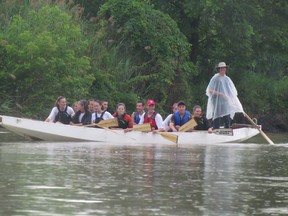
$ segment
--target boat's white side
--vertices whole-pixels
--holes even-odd
[[[127,143],[148,144],[170,144],[174,143],[163,136],[159,134],[134,131],[126,133],[122,130],[116,130],[93,128],[78,126],[65,125],[52,123],[29,119],[6,116],[1,116],[2,122],[2,126],[11,131],[21,136],[35,138],[48,141],[91,141],[95,142],[118,143],[129,144]],[[205,131],[197,132],[180,132],[170,133],[173,134],[178,135],[178,144],[205,144],[218,143],[241,142],[258,134],[259,130],[252,128],[233,129],[234,136],[230,136],[213,134],[209,134]]]

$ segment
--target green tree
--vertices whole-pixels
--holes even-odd
[[[135,92],[140,98],[153,98],[161,104],[172,104],[175,100],[184,99],[189,99],[190,92],[187,83],[188,77],[196,73],[195,68],[189,61],[189,54],[190,46],[185,37],[179,30],[175,22],[168,16],[159,11],[154,9],[144,2],[140,1],[129,0],[122,2],[115,0],[108,0],[101,8],[96,20],[98,20],[96,37],[91,52],[95,53],[95,57],[100,58],[100,61],[95,60],[96,64],[94,66],[95,70],[98,70],[96,76],[103,76],[103,73],[110,77],[109,81],[113,80],[121,94],[124,92]],[[106,64],[112,60],[114,64]],[[102,55],[104,51],[108,55]],[[110,56],[116,56],[111,60]],[[101,56],[96,54],[101,52]],[[175,92],[170,90],[175,88]],[[93,87],[98,89],[97,85]]]
[[[63,95],[74,100],[78,99],[87,95],[90,86],[93,81],[93,76],[87,73],[90,68],[90,62],[89,57],[85,56],[85,52],[88,45],[87,41],[82,35],[79,24],[75,23],[68,14],[62,11],[56,6],[51,7],[46,6],[36,10],[31,10],[26,17],[14,16],[7,30],[2,36],[1,50],[8,55],[0,73],[1,81],[1,91],[12,97],[16,104],[23,109],[23,112],[30,113],[47,114],[47,110],[43,111],[43,107],[49,107],[58,95]]]

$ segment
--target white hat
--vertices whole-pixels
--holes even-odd
[[[218,68],[227,68],[228,67],[225,62],[220,62],[217,67]]]

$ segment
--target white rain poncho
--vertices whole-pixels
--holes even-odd
[[[234,84],[231,79],[227,76],[226,75],[222,76],[217,73],[217,74],[214,75],[210,81],[206,90],[206,95],[208,96],[208,100],[206,114],[207,119],[214,119],[228,115],[230,115],[230,116],[232,120],[236,112],[243,112],[243,109],[241,104],[237,96],[238,94]]]

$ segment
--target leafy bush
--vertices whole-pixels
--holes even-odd
[[[1,74],[4,79],[0,81],[4,87],[4,91],[13,96],[14,100],[23,107],[23,112],[30,113],[43,113],[43,108],[47,106],[51,108],[52,103],[59,94],[75,100],[87,95],[90,86],[93,81],[93,76],[87,73],[90,68],[90,58],[84,55],[88,45],[87,41],[83,38],[79,24],[73,23],[71,17],[56,6],[51,7],[46,6],[36,10],[31,10],[26,17],[14,16],[6,32],[2,37],[8,42],[4,45],[7,56],[7,60]],[[11,85],[4,85],[7,80]]]

